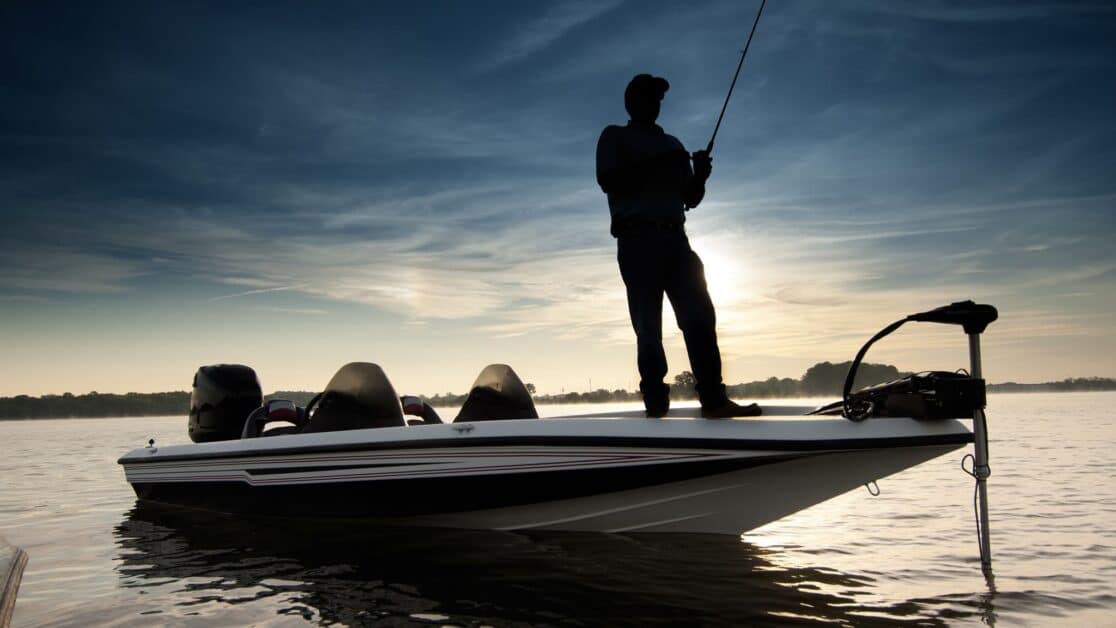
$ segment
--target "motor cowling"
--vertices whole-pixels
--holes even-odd
[[[189,437],[194,442],[205,442],[240,439],[246,419],[253,411],[262,405],[262,391],[256,372],[248,366],[233,364],[220,364],[200,367],[194,377],[188,426]]]

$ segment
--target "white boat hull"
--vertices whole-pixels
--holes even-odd
[[[957,420],[880,419],[856,423],[836,417],[779,416],[733,421],[612,417],[496,421],[293,435],[134,450],[119,460],[139,498],[225,512],[290,516],[375,518],[408,525],[493,529],[534,529],[618,532],[692,532],[736,534],[770,522],[860,486],[961,447],[973,439],[968,429]]]

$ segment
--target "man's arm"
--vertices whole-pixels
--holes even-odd
[[[608,126],[602,132],[598,142],[596,156],[596,171],[598,184],[606,194],[614,194],[627,195],[635,186],[634,177],[629,168],[624,168],[620,147],[619,129],[614,126]]]
[[[685,203],[687,208],[693,208],[698,206],[703,199],[705,194],[705,184],[711,173],[712,166],[711,159],[711,155],[706,151],[702,150],[696,152],[692,155],[693,159],[693,173],[690,179],[685,192]]]

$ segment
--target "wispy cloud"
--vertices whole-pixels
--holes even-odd
[[[316,316],[329,314],[327,310],[316,308],[299,308],[277,307],[256,307],[255,309],[259,311],[287,314],[303,315]]]
[[[214,297],[210,299],[211,302],[262,294],[264,294],[291,290],[297,288],[297,286],[280,286],[276,287],[256,289],[237,293]]]
[[[903,0],[888,2],[858,2],[863,11],[877,13],[882,12],[914,18],[948,22],[1002,23],[1006,21],[1042,19],[1069,12],[1083,14],[1096,14],[1111,13],[1111,7],[1102,3],[1088,2],[1071,3],[1059,2],[989,2],[976,5],[941,2],[927,2],[916,0]]]
[[[498,43],[493,51],[483,58],[477,65],[477,71],[487,72],[524,59],[535,53],[552,45],[568,32],[623,4],[623,0],[588,1],[584,0],[565,0],[549,6],[543,14],[517,26],[516,31]]]
[[[55,247],[13,245],[0,252],[0,288],[85,294],[119,293],[127,290],[130,281],[146,274],[138,263],[109,254],[71,250]]]

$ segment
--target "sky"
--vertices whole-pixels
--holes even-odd
[[[252,365],[266,390],[320,390],[342,363],[365,360],[382,366],[400,394],[464,393],[483,366],[506,362],[542,393],[638,387],[634,348],[604,195],[595,182],[594,148],[604,125],[626,123],[622,92],[633,74],[648,72],[670,80],[659,123],[692,151],[707,143],[759,3],[750,0],[558,2],[223,2],[3,3],[0,7],[0,50],[5,61],[0,134],[0,395],[186,390],[198,365],[226,362]],[[983,337],[985,376],[996,383],[1116,374],[1116,7],[1104,1],[951,2],[923,0],[771,0],[767,4],[718,136],[706,200],[688,214],[687,232],[706,265],[728,383],[800,375],[816,361],[848,361],[873,332],[906,314],[965,299],[994,304],[1001,315]],[[866,360],[916,370],[968,367],[967,340],[958,328],[912,324],[873,347]],[[690,368],[668,306],[664,326],[671,375]]]

